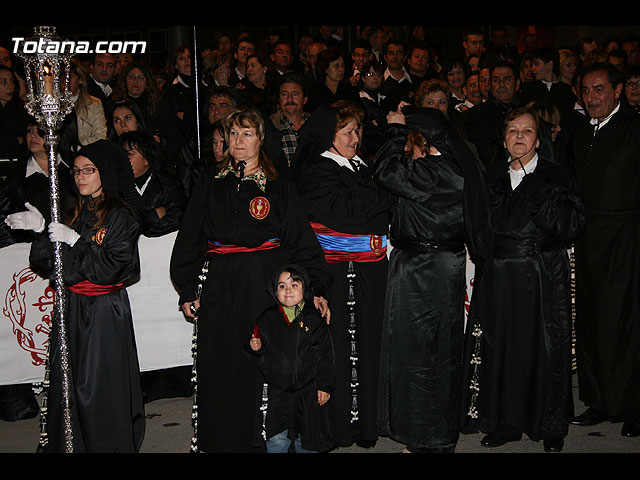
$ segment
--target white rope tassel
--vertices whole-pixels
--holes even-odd
[[[193,435],[191,441],[191,447],[190,449],[192,453],[198,453],[198,448],[197,444],[198,438],[198,420],[197,375],[197,341],[198,337],[197,320],[195,317],[192,322],[194,323],[192,338],[192,355],[193,361],[191,382],[193,387],[192,423],[193,429]],[[199,276],[200,283],[198,284],[196,293],[198,301],[199,299],[200,301],[204,283],[207,277],[208,271],[208,260],[205,260],[202,268],[202,272]]]
[[[268,405],[268,385],[265,381],[262,388],[262,403],[260,409],[262,412],[262,431],[261,433],[262,437],[265,441],[267,440],[266,427],[266,420]]]
[[[42,404],[40,408],[40,434],[39,445],[43,448],[48,445],[48,435],[46,430],[48,411],[48,393],[50,385],[50,374],[49,351],[49,346],[47,346],[44,377],[42,384]]]
[[[357,369],[358,358],[355,335],[356,331],[355,298],[355,286],[354,286],[356,274],[355,273],[353,261],[349,261],[348,265],[347,274],[348,295],[347,300],[349,323],[348,331],[350,335],[351,349],[350,355],[351,365],[351,380],[350,384],[352,397],[351,414],[351,424],[359,419],[358,394],[358,387],[359,385]]]
[[[479,324],[475,324],[472,334],[475,338],[475,342],[474,351],[470,362],[474,367],[473,374],[469,388],[473,392],[471,398],[470,406],[467,415],[474,419],[478,418],[477,399],[480,389],[478,369],[481,362],[481,340],[482,330]]]

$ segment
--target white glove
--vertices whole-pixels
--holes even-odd
[[[45,220],[37,208],[32,206],[28,201],[25,206],[28,210],[8,215],[5,220],[5,223],[12,229],[32,230],[38,233],[44,231]]]
[[[49,235],[49,239],[53,242],[63,242],[69,244],[67,245],[73,246],[80,237],[79,234],[69,227],[61,223],[55,222],[51,222],[48,227]]]

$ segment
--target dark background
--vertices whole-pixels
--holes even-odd
[[[306,25],[272,25],[266,26],[256,25],[182,26],[152,25],[143,26],[123,25],[73,25],[56,25],[58,35],[63,39],[79,41],[88,41],[93,47],[99,41],[147,41],[147,50],[142,59],[157,67],[166,67],[167,58],[174,48],[182,44],[193,44],[194,28],[196,33],[197,47],[199,51],[208,46],[212,45],[215,33],[222,30],[230,32],[234,38],[241,29],[246,29],[255,34],[254,39],[264,39],[272,29],[277,29],[292,41],[294,49],[297,54],[297,41],[302,33],[316,33],[319,27]],[[608,34],[623,37],[629,34],[640,35],[640,26],[596,26],[558,25],[506,25],[511,45],[517,46],[526,31],[535,31],[538,39],[538,46],[547,45],[556,47],[565,46],[576,48],[582,37],[589,36],[600,44]],[[431,42],[439,48],[441,59],[457,57],[461,54],[462,34],[470,26],[462,25],[439,25],[427,26]],[[34,25],[13,25],[3,27],[0,32],[0,44],[13,51],[12,37],[22,37],[29,38],[33,33]],[[355,26],[344,26],[344,36],[348,54],[356,34]],[[485,33],[485,41],[489,39],[492,25],[478,25]],[[397,38],[404,39],[405,29],[400,26],[394,26]],[[361,25],[372,25],[370,18],[365,18]],[[382,12],[380,20],[386,18]]]

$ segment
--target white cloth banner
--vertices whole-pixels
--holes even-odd
[[[43,378],[47,344],[54,304],[54,293],[47,280],[37,276],[28,267],[30,244],[22,243],[0,249],[0,385],[41,382]],[[139,280],[127,287],[131,305],[141,372],[192,364],[191,348],[193,325],[187,322],[178,307],[178,295],[171,282],[169,274],[169,264],[171,252],[177,232],[156,238],[139,237],[141,272]],[[467,294],[464,305],[468,311],[473,283],[474,267],[472,262],[467,260]]]
[[[41,382],[43,378],[47,344],[54,304],[54,293],[47,280],[37,276],[28,267],[30,244],[22,243],[0,249],[0,385]],[[177,232],[156,238],[139,237],[141,272],[139,280],[127,288],[131,305],[141,372],[192,364],[191,348],[193,325],[187,322],[178,307],[178,295],[170,281],[169,272],[170,255]]]

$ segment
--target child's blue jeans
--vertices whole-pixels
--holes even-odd
[[[288,437],[288,430],[279,433],[268,439],[266,443],[267,453],[288,453],[289,448],[291,441]],[[300,435],[298,435],[294,442],[295,453],[317,453],[316,451],[310,450],[306,450],[302,448]]]

